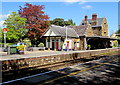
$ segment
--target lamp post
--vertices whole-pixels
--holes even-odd
[[[67,27],[65,25],[66,31],[66,51],[68,51],[68,47],[67,36]]]
[[[66,41],[67,39],[67,27],[65,25],[66,31]]]

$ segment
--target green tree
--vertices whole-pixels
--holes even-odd
[[[118,30],[117,30],[116,34],[120,34],[120,29]]]
[[[75,26],[76,25],[75,22],[74,23],[72,19],[70,19],[67,21],[69,25]]]
[[[0,26],[0,43],[2,43],[2,36],[3,38],[2,33],[2,28]]]
[[[64,19],[60,18],[56,18],[52,20],[51,19],[50,23],[58,26],[65,26],[65,24]]]
[[[4,25],[6,25],[6,28],[8,28],[8,33],[7,31],[6,37],[9,42],[14,42],[22,40],[23,37],[25,37],[27,30],[25,28],[26,23],[26,19],[21,17],[20,16],[20,15],[15,12],[12,12],[12,14],[8,16],[9,17],[5,20]]]
[[[51,19],[50,23],[55,25],[62,26],[67,26],[72,25],[70,26],[75,26],[75,24],[72,19],[70,19],[66,21],[64,19],[60,18],[56,18],[52,20]]]

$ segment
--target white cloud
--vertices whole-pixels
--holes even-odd
[[[83,0],[63,0],[68,3],[80,2],[85,1]]]
[[[92,6],[88,5],[81,7],[84,9],[88,9],[92,8]]]
[[[75,2],[75,1],[80,1],[80,0],[1,0],[2,2],[66,2],[66,1],[70,1],[72,3],[73,1]],[[87,0],[88,2],[119,2],[119,0]],[[71,1],[72,1],[72,2]]]
[[[66,2],[71,2],[69,3],[73,2],[77,2],[82,0],[63,0]]]
[[[3,27],[3,23],[6,21],[0,21],[0,27]]]
[[[10,14],[6,14],[4,15],[0,15],[0,18],[3,19],[7,18]]]
[[[3,14],[5,15],[0,15],[0,27],[3,27],[3,23],[6,22],[4,20],[11,14]]]
[[[119,0],[85,0],[88,2],[119,2]],[[48,0],[51,1],[55,1],[53,2],[57,1],[60,2],[58,1],[65,2],[70,2],[70,3],[74,2],[85,1],[83,0]]]
[[[89,1],[83,0],[63,0],[64,2],[68,4],[72,4],[76,2],[78,2],[79,6],[80,5],[84,4]]]
[[[79,2],[79,5],[84,4],[88,1],[85,0],[83,0]]]

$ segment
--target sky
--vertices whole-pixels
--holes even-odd
[[[88,18],[92,18],[91,17],[93,13],[99,14],[98,15],[99,18],[106,17],[107,19],[108,24],[109,28],[109,35],[117,31],[118,29],[118,2],[90,2],[84,1],[74,2],[73,3],[72,0],[66,0],[66,2],[29,2],[30,4],[37,5],[44,5],[45,7],[44,11],[46,15],[47,14],[50,18],[50,20],[52,20],[56,18],[62,18],[66,20],[71,19],[77,24],[75,25],[79,25],[86,14],[87,16],[88,14]],[[0,18],[2,18],[2,20],[0,20],[0,27],[1,25],[4,21],[11,13],[11,12],[15,11],[13,12],[18,12],[19,8],[20,10],[19,6],[25,7],[24,6],[26,2],[11,2],[7,1],[9,2],[2,2],[2,15],[1,13]],[[77,1],[79,0],[75,0],[73,1]],[[70,3],[69,1],[70,1],[71,1]]]

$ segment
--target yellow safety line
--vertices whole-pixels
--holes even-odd
[[[52,80],[48,80],[48,81],[41,84],[37,84],[40,85],[42,85],[53,82],[54,81],[61,79],[65,77],[74,75],[85,71],[89,70],[93,68],[99,67],[99,66],[107,64],[117,59],[113,59],[108,62],[102,63],[100,65],[96,65],[89,68],[86,68],[82,70],[75,72],[69,74],[64,76],[60,77],[57,78]]]

